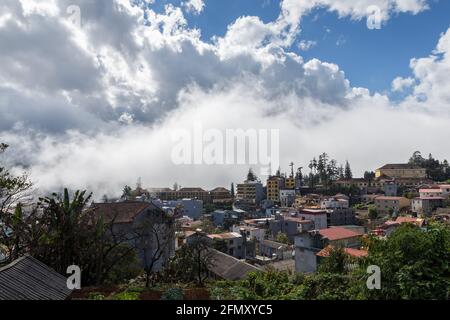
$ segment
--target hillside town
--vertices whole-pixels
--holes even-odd
[[[344,270],[369,258],[371,241],[388,241],[402,225],[424,230],[437,224],[448,229],[450,221],[450,181],[436,181],[432,177],[437,173],[414,163],[425,160],[416,152],[408,163],[386,164],[364,174],[365,178],[353,178],[349,162],[338,168],[329,176],[319,168],[334,165],[325,154],[321,155],[317,165],[311,162],[309,176],[291,162],[289,174],[278,172],[261,182],[251,168],[241,182],[208,190],[198,187],[144,187],[139,179],[135,188],[125,186],[120,199],[110,199],[105,195],[102,202],[92,201],[85,191],[72,193],[66,189],[63,195],[55,195],[42,199],[37,205],[27,204],[22,197],[14,198],[28,188],[26,177],[9,182],[16,183],[16,187],[2,187],[3,204],[1,224],[2,236],[0,244],[0,298],[29,298],[35,296],[60,299],[117,298],[142,297],[142,288],[153,288],[163,284],[170,294],[183,300],[187,297],[166,284],[170,283],[176,287],[183,283],[195,283],[195,287],[204,288],[206,284],[224,281],[246,281],[256,274],[286,274],[294,277],[317,274],[341,255]],[[73,261],[83,265],[83,284],[68,290],[65,286],[66,267]],[[23,288],[25,293],[18,294],[16,280],[18,276],[29,277],[35,284],[31,287]],[[51,243],[63,236],[60,227],[82,240],[67,238],[61,244],[63,251]],[[115,292],[125,283],[142,287],[136,292]],[[46,276],[40,281],[33,275],[39,267]],[[56,225],[44,227],[46,219],[58,221]],[[448,167],[444,161],[440,174],[449,174]],[[200,298],[211,298],[211,291],[200,293]],[[106,284],[115,288],[113,292],[105,293]],[[150,299],[161,299],[161,293]],[[9,179],[9,173],[2,178]]]

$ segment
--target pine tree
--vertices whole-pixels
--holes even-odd
[[[346,161],[345,170],[345,174],[344,172],[345,178],[346,179],[352,179],[353,177],[353,176],[350,165],[348,161]]]

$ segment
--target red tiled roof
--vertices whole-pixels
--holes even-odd
[[[323,229],[319,230],[320,235],[332,241],[337,240],[350,238],[360,236],[363,234],[341,227],[329,227],[331,228]]]
[[[400,224],[403,223],[413,223],[417,225],[422,226],[424,222],[424,219],[411,217],[397,217],[396,221],[395,222]]]
[[[351,256],[354,257],[364,257],[368,255],[368,252],[365,250],[356,249],[352,248],[343,248],[345,252],[346,253]],[[327,257],[330,255],[331,251],[334,248],[331,246],[327,246],[315,255],[322,257]]]

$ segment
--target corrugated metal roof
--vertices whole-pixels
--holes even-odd
[[[30,256],[25,256],[14,261],[10,264],[4,267],[0,268],[0,300],[65,300],[71,293],[66,284],[67,279],[46,265]]]
[[[212,266],[210,267],[210,271],[216,275],[223,279],[230,280],[237,280],[245,278],[249,272],[262,271],[262,270],[256,267],[245,262],[239,260],[231,256],[214,249],[210,249]]]

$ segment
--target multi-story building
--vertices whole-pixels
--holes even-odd
[[[239,233],[235,232],[227,232],[229,233],[215,234],[209,234],[208,237],[213,241],[219,241],[223,243],[224,247],[220,251],[234,257],[238,259],[245,259],[245,245],[244,241],[245,241],[244,237]]]
[[[230,190],[227,189],[223,187],[217,187],[209,192],[212,200],[213,204],[228,204],[232,203],[234,199],[233,198]]]
[[[311,220],[307,220],[304,218],[292,216],[288,216],[278,215],[275,220],[269,221],[269,230],[273,238],[279,233],[284,233],[288,238],[291,243],[293,243],[295,236],[305,231],[314,229],[314,224]]]
[[[395,178],[414,178],[425,179],[427,176],[425,168],[421,168],[417,166],[409,164],[387,164],[382,167],[377,169],[376,170],[375,174],[376,178],[384,176]]]
[[[195,199],[170,200],[167,201],[160,200],[158,199],[151,202],[166,212],[181,216],[186,216],[195,220],[199,219],[203,212],[203,201]]]
[[[305,220],[309,220],[313,222],[314,224],[314,228],[317,229],[323,229],[327,228],[328,224],[327,212],[326,210],[318,209],[302,209],[295,215],[298,217]]]
[[[321,210],[322,209],[340,209],[349,208],[349,201],[350,200],[341,198],[333,197],[329,197],[327,198],[323,198],[320,203]]]
[[[276,176],[272,176],[267,179],[267,183],[266,187],[267,191],[267,199],[276,202],[274,203],[279,203],[280,201],[280,191],[284,186],[284,180],[282,177]]]
[[[242,201],[251,203],[257,205],[261,204],[260,203],[264,198],[264,189],[262,184],[258,181],[245,181],[245,182],[241,184],[237,184],[237,188],[236,199]]]
[[[296,179],[293,177],[287,177],[285,180],[285,189],[295,189],[296,187]]]
[[[387,214],[392,212],[393,213],[398,213],[403,209],[408,208],[411,204],[411,203],[410,199],[403,197],[397,197],[382,196],[375,198],[374,203],[378,212],[380,213]]]
[[[348,188],[352,187],[356,187],[360,189],[361,190],[365,189],[369,187],[369,181],[364,179],[365,178],[355,178],[351,179],[345,179],[336,181],[335,184],[339,185],[339,186]]]
[[[330,246],[359,249],[361,242],[362,233],[342,227],[331,227],[327,229],[315,230],[302,233],[295,237],[295,261],[296,271],[307,273],[316,271],[318,263],[317,254],[327,247]]]
[[[434,196],[432,197],[425,197],[421,195],[421,197],[414,198],[412,201],[412,205],[411,206],[412,212],[417,213],[415,214],[431,215],[433,211],[434,211],[438,208],[442,208],[444,199],[443,197]]]
[[[280,203],[282,207],[290,207],[294,204],[295,200],[295,190],[293,189],[280,189],[279,193],[280,195]]]

